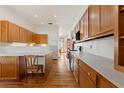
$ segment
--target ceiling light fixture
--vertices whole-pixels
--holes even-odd
[[[54,24],[59,24],[57,22]]]
[[[34,14],[34,17],[37,18],[38,18],[38,14]]]
[[[41,22],[42,25],[45,23]]]
[[[54,15],[55,18],[58,16]]]

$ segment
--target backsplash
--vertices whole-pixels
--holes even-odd
[[[108,37],[107,37],[99,39],[89,41],[81,43],[76,44],[75,47],[76,48],[80,46],[83,46],[83,48],[82,52],[85,52],[90,53],[96,55],[97,55],[108,58],[113,59],[114,59],[114,37],[112,36]]]

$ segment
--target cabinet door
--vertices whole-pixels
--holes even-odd
[[[83,16],[80,21],[80,40],[83,40],[83,35],[84,37],[83,33],[84,35],[83,30]]]
[[[73,73],[77,83],[79,83],[79,63],[77,59],[75,57],[74,59],[74,69]]]
[[[52,54],[50,53],[46,55],[45,56],[45,77],[46,79],[52,67]]]
[[[19,42],[19,27],[16,25],[12,23],[9,23],[9,29],[8,38],[9,42]]]
[[[1,78],[2,80],[7,79],[16,79],[17,77],[17,70],[16,57],[0,57],[1,69]]]
[[[98,88],[115,88],[117,87],[103,77],[101,76],[99,76],[98,79]]]
[[[32,41],[32,32],[28,31],[25,33],[27,33],[26,36],[28,44],[29,43],[33,42]]]
[[[79,77],[79,84],[81,88],[95,88],[96,86],[90,79],[86,73],[85,74],[85,70],[84,72],[80,67],[79,69],[79,74],[80,72]]]
[[[87,9],[83,16],[83,32],[84,34],[83,39],[87,39],[88,37],[88,11]]]
[[[1,65],[2,66],[0,62],[0,79],[1,77],[1,67],[2,69]]]
[[[0,42],[1,40],[1,33],[2,35],[1,26],[1,20],[0,23]]]
[[[101,16],[100,17],[101,23],[100,27],[101,29],[101,33],[103,33],[111,31],[114,29],[114,5],[101,5],[100,8],[100,12],[101,10],[100,14]]]
[[[9,22],[7,21],[1,21],[1,41],[4,42],[8,42],[8,30]]]
[[[46,34],[35,34],[34,38],[32,38],[36,40],[34,41],[38,44],[48,44],[48,35]]]
[[[91,5],[89,8],[89,37],[91,37],[97,35],[99,32],[99,24],[100,20],[99,19],[99,13],[100,15],[99,11],[100,13],[99,8],[99,6],[97,5]]]
[[[26,36],[25,29],[20,27],[20,42],[25,43],[26,41],[25,40]]]

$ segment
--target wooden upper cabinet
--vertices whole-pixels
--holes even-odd
[[[33,37],[35,43],[40,44],[48,44],[48,34],[35,34]]]
[[[101,5],[100,8],[100,21],[101,21],[100,25],[101,31],[100,29],[101,33],[109,32],[114,30],[114,5]]]
[[[33,33],[30,31],[21,27],[20,28],[20,42],[25,43],[32,43],[33,41],[32,42],[32,37]]]
[[[19,36],[20,38],[19,33],[20,35],[19,31],[19,27],[16,25],[12,23],[9,23],[9,25],[8,38],[9,42],[19,42]]]
[[[101,6],[95,5],[91,5],[89,8],[89,37],[95,36],[95,35],[99,34],[99,24],[100,20],[99,22],[100,16],[100,11],[99,7]]]
[[[24,28],[20,27],[20,42],[25,43],[26,41],[26,32]]]
[[[24,42],[24,32],[23,28],[20,27],[19,29],[20,31],[20,42]]]
[[[87,9],[85,13],[84,13],[82,21],[84,22],[82,22],[83,28],[82,26],[83,30],[83,35],[84,33],[83,38],[83,39],[87,39],[88,37],[88,11]]]
[[[9,22],[7,21],[0,21],[0,41],[3,42],[8,42],[8,30]]]
[[[80,24],[80,40],[84,39],[83,38],[83,21],[81,17]]]
[[[2,33],[1,28],[1,20],[0,22],[0,42],[1,40]]]

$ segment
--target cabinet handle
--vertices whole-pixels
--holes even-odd
[[[91,75],[88,71],[88,76],[90,76]]]

